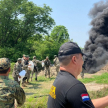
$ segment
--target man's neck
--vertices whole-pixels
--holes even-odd
[[[71,68],[67,67],[62,67],[61,65],[60,70],[61,70],[65,71],[71,74],[77,79],[77,75],[78,77],[76,70],[75,72],[75,68],[74,70],[71,66]]]

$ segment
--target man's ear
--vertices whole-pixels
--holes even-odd
[[[75,65],[76,63],[76,56],[73,56],[72,59],[72,61]]]

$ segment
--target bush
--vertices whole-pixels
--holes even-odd
[[[13,61],[11,64],[11,70],[10,74],[12,74],[15,63]]]

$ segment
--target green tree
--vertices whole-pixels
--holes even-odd
[[[0,57],[4,57],[3,56],[11,58],[13,60],[17,59],[17,57],[21,57],[23,53],[25,54],[29,54],[33,53],[34,54],[35,52],[33,48],[32,47],[33,43],[37,40],[37,41],[42,39],[42,35],[48,34],[48,31],[53,27],[55,23],[53,17],[52,19],[50,15],[52,11],[52,10],[49,6],[43,5],[43,7],[40,7],[33,3],[26,0],[1,0],[0,3],[0,40]],[[9,51],[8,55],[7,53],[6,55],[6,51]],[[33,38],[33,41],[32,40]]]
[[[57,26],[52,30],[51,35],[47,35],[43,36],[42,40],[40,41],[35,41],[33,47],[35,51],[35,55],[38,55],[36,56],[42,60],[43,58],[44,60],[46,56],[49,56],[50,61],[51,60],[55,59],[54,58],[55,53],[57,56],[60,47],[62,43],[63,44],[65,42],[69,41],[69,36],[67,30],[64,26]]]
[[[64,43],[64,41],[69,40],[69,35],[67,30],[65,26],[59,25],[60,26],[55,26],[51,33],[51,38],[58,43]]]
[[[50,14],[52,11],[52,9],[48,6],[44,5],[43,7],[40,7],[36,5],[32,2],[28,2],[27,0],[4,0],[0,1],[0,34],[0,46],[4,47],[5,46],[12,46],[12,47],[19,42],[27,42],[27,39],[35,34],[41,34],[39,33],[48,34],[48,30],[50,30],[55,23],[53,19],[51,18]]]

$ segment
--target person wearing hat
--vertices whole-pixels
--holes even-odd
[[[17,103],[17,104],[19,107],[23,105],[25,101],[25,97],[26,98],[24,90],[21,88],[17,82],[9,79],[8,76],[8,75],[10,71],[10,62],[8,58],[0,58],[0,107],[3,108],[12,108],[16,107],[15,99]]]
[[[85,67],[85,60],[84,63],[82,67],[82,72],[80,73],[82,80],[84,77],[84,71],[86,70]]]
[[[31,73],[31,82],[32,80],[33,75],[35,72],[35,79],[37,82],[37,78],[38,70],[37,63],[39,63],[39,60],[36,59],[36,56],[33,56],[33,60],[32,61],[34,64],[34,68],[32,72]]]
[[[18,76],[20,78],[22,77],[18,74],[22,71],[22,63],[21,65],[22,58],[18,58],[17,61],[14,66],[12,76],[13,74],[14,81],[17,81],[19,84],[20,86],[20,81],[18,81]]]
[[[24,58],[23,62],[22,60],[22,65],[23,65],[22,69],[26,71],[26,74],[22,81],[22,87],[28,87],[24,84],[26,84],[26,80],[30,79],[28,77],[28,66],[29,64],[28,55],[25,55]],[[27,83],[28,83],[28,82],[27,81]]]
[[[30,76],[31,70],[30,70],[28,66],[27,71],[26,75],[27,77],[27,83],[29,83]],[[30,58],[27,54],[27,58],[28,64],[29,67],[29,58]]]
[[[53,61],[56,68],[56,70],[57,74],[58,74],[60,66],[59,64],[59,60],[57,56],[58,55],[54,55],[54,60]]]
[[[45,77],[47,77],[47,73],[48,71],[48,76],[50,79],[50,65],[51,63],[48,56],[47,56],[45,60],[44,60],[45,72]]]
[[[91,100],[86,88],[84,84],[78,80],[77,79],[78,76],[82,70],[82,66],[84,62],[83,60],[83,56],[86,55],[82,53],[80,48],[76,43],[72,42],[65,42],[60,48],[58,54],[58,56],[60,64],[60,71],[57,76],[51,88],[48,99],[48,104],[47,102],[48,107],[46,108],[106,108],[104,107],[108,106],[108,96],[97,99],[95,99]]]

